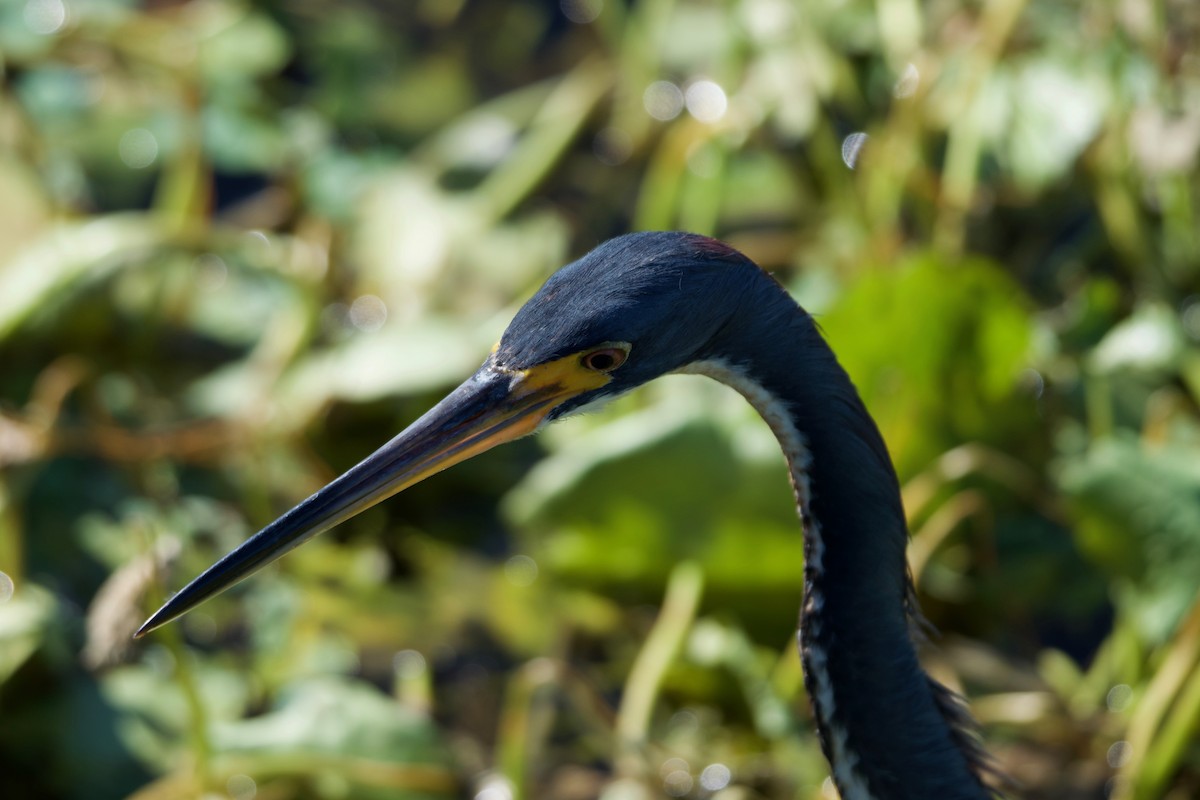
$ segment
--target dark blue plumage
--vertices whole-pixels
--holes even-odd
[[[632,346],[628,362],[614,374],[614,382],[561,407],[561,414],[606,395],[614,395],[693,362],[726,363],[778,402],[802,437],[809,461],[805,468],[811,496],[801,514],[820,527],[824,549],[822,568],[806,575],[806,594],[820,592],[824,599],[821,611],[806,611],[800,640],[804,651],[819,647],[826,651],[837,719],[820,720],[826,753],[833,761],[831,728],[843,727],[848,751],[859,756],[858,770],[873,798],[987,798],[977,776],[982,760],[952,696],[922,673],[910,634],[912,605],[905,552],[908,536],[897,479],[881,435],[811,317],[768,275],[741,254],[714,240],[689,234],[656,232],[625,235],[605,243],[553,276],[513,319],[496,355],[498,363],[522,368],[608,341],[628,341]],[[853,788],[842,785],[844,800],[852,800]],[[809,692],[816,695],[809,668]]]

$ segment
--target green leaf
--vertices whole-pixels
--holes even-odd
[[[1197,594],[1196,576],[1200,574],[1200,444],[1178,441],[1158,447],[1143,446],[1130,436],[1099,441],[1085,454],[1065,461],[1058,476],[1062,490],[1071,496],[1078,546],[1087,557],[1117,579],[1115,600],[1130,614],[1150,641],[1161,642],[1168,636]]]
[[[192,23],[200,35],[200,64],[209,80],[218,81],[270,74],[282,68],[290,54],[289,40],[283,29],[266,14],[255,12],[231,3],[210,3],[201,7]]]
[[[1006,445],[1013,433],[1034,420],[1032,397],[1015,392],[1020,374],[1029,365],[1033,330],[1025,296],[1019,286],[997,266],[978,257],[945,264],[933,253],[909,258],[894,268],[871,271],[848,290],[830,313],[817,319],[832,347],[858,387],[881,429],[902,475],[962,441],[976,440]]]
[[[355,785],[350,797],[395,800],[402,798],[447,797],[454,787],[448,772],[450,756],[430,718],[405,709],[370,685],[348,679],[326,677],[297,683],[286,689],[275,709],[256,718],[217,725],[213,737],[214,750],[222,755],[249,757],[245,762],[252,770],[257,763],[265,770],[279,774],[309,775],[319,779],[323,775]]]
[[[1185,336],[1179,316],[1167,305],[1160,303],[1142,305],[1128,318],[1112,328],[1091,353],[1089,361],[1091,367],[1103,375],[1125,370],[1150,374],[1172,372],[1179,367],[1185,350]]]
[[[139,213],[96,218],[84,223],[62,225],[52,230],[0,267],[0,341],[7,337],[33,314],[65,292],[78,290],[113,273],[125,265],[142,259],[165,241],[167,233],[150,217]]]
[[[41,645],[46,629],[56,614],[56,603],[52,595],[44,589],[34,584],[24,584],[6,601],[0,601],[0,685],[8,680]]]
[[[574,435],[539,465],[505,499],[504,511],[514,523],[542,537],[540,563],[576,582],[657,587],[679,560],[699,561],[711,591],[795,594],[802,578],[802,539],[782,456],[769,431],[738,395],[692,378],[673,380],[654,387],[658,397],[648,409],[609,421],[592,431],[567,430]]]
[[[1093,64],[1069,62],[1051,55],[1028,60],[1014,68],[997,70],[985,95],[992,103],[998,113],[1008,116],[1008,125],[997,129],[1005,133],[998,152],[1019,184],[1028,190],[1039,190],[1071,171],[1083,150],[1098,134],[1111,102],[1111,91],[1100,71]]]

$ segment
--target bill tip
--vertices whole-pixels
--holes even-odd
[[[143,622],[133,635],[133,639],[140,639],[144,637],[149,633],[160,627],[170,620],[170,618],[163,618],[162,609],[160,609]]]

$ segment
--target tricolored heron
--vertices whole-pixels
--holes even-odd
[[[715,240],[684,232],[635,233],[611,240],[554,274],[519,312],[480,369],[397,437],[233,550],[168,601],[139,629],[138,636],[170,621],[317,534],[441,470],[579,410],[615,397],[668,372],[706,374],[735,388],[756,408],[777,436],[788,463],[805,539],[804,583],[799,642],[806,683],[823,748],[843,800],[953,800],[993,796],[979,777],[987,767],[957,698],[921,671],[910,631],[917,614],[905,555],[907,532],[897,478],[879,430],[813,320],[780,285],[739,252]]]

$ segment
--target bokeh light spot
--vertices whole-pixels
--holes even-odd
[[[379,330],[387,320],[388,313],[386,303],[376,295],[368,294],[359,297],[352,302],[349,311],[349,319],[352,325],[360,331],[371,332]]]
[[[1020,372],[1019,380],[1020,385],[1036,398],[1041,398],[1045,390],[1045,378],[1039,371],[1031,367],[1027,367]]]
[[[406,649],[396,653],[393,658],[393,668],[398,676],[403,679],[412,679],[417,678],[424,674],[427,668],[426,660],[420,652],[412,649]]]
[[[197,285],[202,289],[211,291],[219,289],[225,285],[228,277],[228,266],[220,256],[212,253],[206,253],[196,258],[193,263]]]
[[[571,21],[578,24],[585,24],[594,21],[600,14],[603,8],[603,0],[561,0],[560,7],[563,14]]]
[[[1120,712],[1126,709],[1132,697],[1132,688],[1126,684],[1116,684],[1109,691],[1106,698],[1106,704],[1109,711],[1116,712]]]
[[[685,96],[686,107],[691,115],[699,121],[708,123],[715,122],[723,117],[728,107],[728,100],[725,92],[721,86],[710,80],[698,80],[688,86]]]
[[[158,142],[154,134],[144,128],[136,128],[128,131],[120,138],[118,145],[118,153],[121,160],[124,164],[132,169],[143,169],[152,165],[157,159],[159,152]]]
[[[841,153],[843,162],[851,169],[855,169],[862,150],[866,143],[868,138],[868,134],[861,132],[856,132],[847,136],[842,143]]]
[[[481,780],[480,787],[474,796],[474,800],[513,800],[514,796],[513,786],[510,781],[501,775],[490,773]]]
[[[226,785],[227,792],[233,800],[250,800],[255,797],[257,790],[256,782],[249,776],[244,774],[235,774],[228,779]]]
[[[514,585],[522,587],[531,585],[538,577],[538,566],[534,559],[526,555],[515,555],[508,559],[504,567],[505,576]]]
[[[6,602],[11,599],[15,592],[15,586],[11,577],[4,572],[0,572],[0,602]]]
[[[1129,742],[1121,740],[1113,743],[1109,748],[1106,755],[1106,760],[1109,766],[1115,769],[1123,767],[1129,760],[1132,754],[1132,748]]]
[[[30,0],[25,5],[23,15],[26,26],[33,32],[40,35],[49,35],[59,32],[64,26],[68,18],[68,8],[62,0]]]
[[[729,783],[732,777],[731,770],[725,764],[719,763],[714,763],[705,767],[700,776],[700,783],[703,788],[709,791],[717,791],[726,787]]]
[[[677,770],[670,773],[665,777],[663,782],[664,792],[671,797],[682,797],[688,794],[693,787],[694,781],[690,773],[682,770]]]
[[[919,86],[920,80],[920,76],[918,68],[912,63],[908,63],[893,87],[893,93],[894,97],[901,99],[910,97],[915,94]]]
[[[679,116],[685,106],[685,99],[682,90],[674,84],[668,81],[656,81],[648,86],[643,94],[643,104],[645,109],[650,116],[661,121],[669,121]]]
[[[675,732],[684,731],[694,731],[699,725],[699,720],[695,713],[689,710],[685,709],[676,712],[670,719],[668,724],[670,729]]]
[[[1193,295],[1184,300],[1181,315],[1182,322],[1186,333],[1193,341],[1200,341],[1200,296]]]

